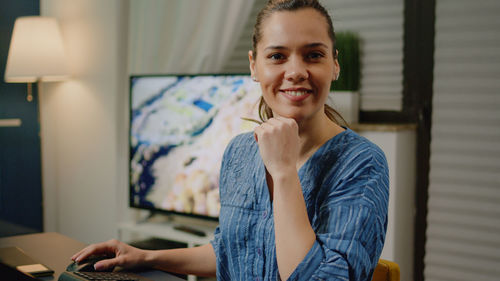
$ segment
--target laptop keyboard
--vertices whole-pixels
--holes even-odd
[[[104,280],[123,281],[135,281],[140,280],[131,275],[126,273],[112,272],[72,272],[75,274],[79,276],[88,280]]]

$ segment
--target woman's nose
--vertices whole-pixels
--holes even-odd
[[[307,68],[305,64],[301,59],[297,58],[292,58],[286,66],[285,75],[285,79],[291,82],[300,82],[305,80],[308,79],[309,74],[308,73]]]

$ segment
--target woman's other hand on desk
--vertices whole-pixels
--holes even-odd
[[[146,266],[146,259],[148,251],[139,249],[117,240],[113,239],[108,241],[90,245],[86,247],[71,257],[72,260],[79,263],[92,256],[110,256],[110,258],[102,260],[96,263],[94,267],[99,271],[108,269],[117,266],[125,268],[129,268],[141,266]]]
[[[172,272],[183,274],[192,274],[200,276],[208,276],[215,277],[216,273],[216,258],[214,250],[211,244],[197,247],[165,250],[144,250],[136,248],[114,239],[105,242],[90,245],[80,251],[71,257],[72,260],[79,263],[93,256],[110,256],[110,258],[99,261],[95,263],[94,268],[98,271],[102,271],[110,269],[116,266],[127,268],[139,267],[156,268]]]

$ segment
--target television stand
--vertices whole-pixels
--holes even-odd
[[[178,226],[174,226],[174,229],[179,231],[183,231],[187,233],[201,237],[205,237],[206,235],[207,234],[203,231],[198,229],[183,225],[176,225]]]
[[[198,219],[159,215],[153,215],[144,220],[124,222],[119,224],[117,229],[118,239],[125,242],[129,241],[154,237],[176,242],[187,244],[187,247],[193,247],[207,244],[214,239],[214,232],[219,222]],[[197,281],[196,276],[188,275],[188,281]],[[190,233],[191,229],[198,233]],[[203,233],[206,236],[199,236]]]

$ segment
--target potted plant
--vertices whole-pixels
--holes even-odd
[[[338,111],[347,122],[349,124],[353,124],[358,123],[359,117],[359,98],[360,76],[360,39],[358,34],[348,31],[346,32],[340,32],[336,33],[336,42],[335,46],[338,51],[338,59],[340,67],[340,74],[337,81],[333,81],[330,89],[331,93],[328,100],[328,104]]]

